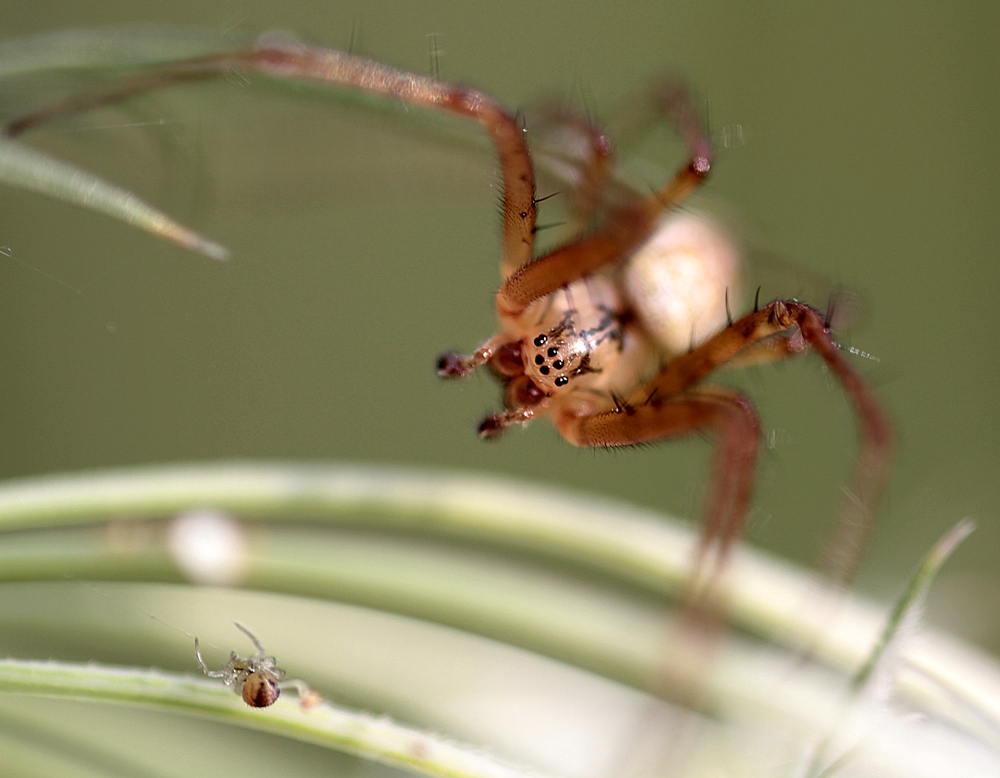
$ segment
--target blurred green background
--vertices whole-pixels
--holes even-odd
[[[409,463],[508,474],[621,498],[684,517],[698,517],[706,490],[709,445],[697,439],[613,453],[573,449],[545,422],[512,431],[497,445],[478,441],[474,425],[500,401],[487,375],[445,385],[434,377],[434,359],[443,349],[472,349],[493,331],[499,236],[494,157],[414,131],[403,117],[351,108],[233,79],[179,89],[26,136],[27,141],[133,190],[233,251],[230,263],[216,264],[92,213],[16,190],[0,194],[0,313],[0,477],[165,461],[257,458]],[[4,1],[1,33],[4,39],[60,29],[149,22],[216,29],[222,49],[236,36],[281,28],[318,44],[346,47],[399,66],[428,73],[431,33],[438,37],[442,78],[481,87],[513,108],[567,95],[612,124],[648,79],[669,70],[684,73],[708,103],[715,132],[741,127],[746,141],[721,150],[707,196],[740,214],[748,240],[801,270],[801,294],[835,286],[857,292],[860,312],[841,340],[879,358],[854,361],[876,386],[898,427],[899,458],[859,586],[882,599],[894,596],[921,553],[957,519],[971,515],[981,528],[944,572],[931,600],[930,619],[1000,650],[1000,471],[1000,410],[995,399],[998,266],[999,7],[994,3],[885,3],[868,6],[713,2],[569,3],[237,2],[103,3]],[[854,421],[839,389],[813,357],[720,378],[753,394],[773,445],[764,449],[748,541],[807,565],[814,561],[856,457]],[[40,106],[61,91],[21,84],[0,95],[5,106]],[[762,298],[798,293],[794,280],[769,290],[765,276]]]

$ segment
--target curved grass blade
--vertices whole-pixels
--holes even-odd
[[[79,168],[51,157],[11,139],[0,137],[0,182],[36,192],[101,212],[216,260],[225,260],[228,255],[227,249],[187,228],[133,194]]]
[[[829,778],[837,774],[868,747],[868,740],[887,714],[892,687],[904,660],[904,648],[918,630],[925,603],[930,587],[941,568],[957,547],[976,528],[972,520],[963,520],[957,524],[925,555],[902,597],[897,602],[873,648],[852,679],[845,707],[831,728],[818,745],[806,775],[810,778]]]
[[[975,523],[967,519],[956,524],[924,557],[906,591],[895,607],[877,644],[854,678],[853,683],[855,691],[861,691],[868,683],[877,682],[877,673],[885,671],[884,665],[892,665],[893,648],[917,629],[929,589],[941,567],[957,547],[975,528]]]
[[[267,732],[356,755],[410,772],[437,778],[529,778],[534,774],[499,762],[478,748],[460,746],[427,732],[403,726],[383,716],[375,716],[321,702],[306,708],[289,698],[282,698],[264,713],[245,704],[220,683],[162,671],[112,667],[92,663],[82,664],[0,659],[0,691],[90,700],[163,709]]]
[[[0,42],[0,79],[30,74],[60,70],[71,71],[141,67],[209,53],[221,46],[238,44],[242,39],[228,34],[224,37],[216,30],[150,25],[134,25],[99,29],[77,29],[49,32]]]

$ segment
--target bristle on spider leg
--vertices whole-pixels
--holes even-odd
[[[431,79],[440,80],[441,70],[441,56],[444,52],[440,45],[439,33],[434,32],[427,34],[429,52],[428,50]]]
[[[552,198],[563,194],[562,190],[558,190],[550,194],[542,197],[536,197],[532,200],[536,205],[541,203],[547,200]]]
[[[824,317],[824,327],[826,331],[830,331],[835,317],[836,310],[838,303],[838,295],[834,293],[830,295]]]
[[[348,55],[354,55],[360,43],[360,25],[356,18],[352,22],[349,40],[347,50]]]

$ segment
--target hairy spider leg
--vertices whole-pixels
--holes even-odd
[[[624,446],[656,441],[700,431],[714,431],[718,437],[715,473],[718,490],[708,512],[699,543],[698,561],[711,561],[706,570],[721,572],[741,532],[751,492],[756,453],[760,430],[751,402],[740,395],[718,390],[692,389],[703,378],[724,364],[739,361],[741,352],[758,350],[773,360],[803,352],[805,343],[818,353],[843,386],[859,420],[861,449],[852,484],[821,558],[820,568],[830,581],[843,587],[853,578],[887,480],[892,456],[891,426],[867,384],[856,374],[831,338],[824,317],[814,309],[800,302],[778,300],[739,319],[687,354],[676,358],[614,409],[586,417],[563,413],[555,421],[562,435],[575,445],[605,447]]]
[[[220,76],[236,71],[254,71],[284,78],[311,80],[350,87],[400,100],[412,105],[434,108],[476,120],[487,131],[499,155],[503,185],[503,247],[502,270],[504,279],[531,261],[533,254],[536,212],[534,173],[523,129],[511,114],[492,98],[481,91],[452,85],[395,68],[370,59],[335,50],[293,42],[278,42],[264,38],[254,47],[200,57],[164,65],[122,82],[110,90],[67,100],[24,117],[8,125],[5,133],[11,137],[44,122],[117,102],[174,84]]]
[[[564,245],[518,270],[507,278],[497,295],[497,311],[501,319],[517,317],[533,302],[602,268],[624,261],[652,235],[664,213],[680,204],[705,180],[711,169],[712,153],[710,144],[702,131],[689,93],[681,84],[671,83],[660,86],[656,93],[660,105],[688,142],[690,156],[686,164],[665,184],[645,199],[623,206],[610,216],[608,223],[595,233]]]
[[[738,537],[751,495],[760,431],[758,417],[752,402],[746,396],[716,389],[699,389],[682,395],[655,397],[639,405],[621,402],[612,410],[590,415],[577,415],[567,410],[556,416],[555,423],[561,434],[572,444],[583,447],[616,448],[661,441],[701,432],[713,433],[716,439],[713,482],[715,489],[703,523],[694,565],[700,576],[707,576],[706,587],[725,568],[732,545]]]
[[[819,568],[831,582],[843,586],[852,581],[888,477],[892,456],[891,426],[870,388],[853,369],[831,337],[825,316],[801,302],[778,300],[745,316],[710,339],[693,351],[674,360],[628,399],[639,403],[643,397],[670,396],[682,392],[721,365],[740,358],[742,352],[749,349],[757,359],[766,354],[772,360],[800,353],[806,344],[816,351],[840,382],[853,406],[859,422],[860,452],[851,487],[839,512],[833,531],[826,541]],[[730,547],[741,527],[720,528],[722,545]],[[761,349],[773,337],[769,352]],[[796,327],[797,334],[781,336]]]
[[[612,182],[614,156],[612,143],[592,118],[571,105],[564,103],[557,103],[546,106],[541,112],[539,122],[543,129],[551,131],[568,130],[585,146],[581,151],[574,150],[568,153],[546,149],[542,153],[577,171],[576,180],[569,198],[571,218],[568,224],[563,225],[563,233],[570,237],[575,237],[582,233],[599,211],[604,192]],[[538,157],[539,151],[536,146],[534,153]]]
[[[592,121],[580,116],[580,126],[586,134],[590,156],[583,170],[580,183],[575,192],[572,205],[575,215],[573,222],[569,226],[570,234],[581,232],[598,211],[602,193],[610,180],[613,169],[614,158],[611,142]]]

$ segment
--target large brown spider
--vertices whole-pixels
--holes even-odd
[[[598,228],[540,257],[535,257],[536,207],[535,174],[524,127],[489,95],[338,51],[264,38],[256,46],[155,67],[101,94],[72,99],[9,125],[11,136],[55,116],[74,113],[167,85],[239,71],[257,71],[282,78],[309,79],[350,87],[473,119],[485,129],[498,153],[503,182],[501,266],[504,280],[495,298],[500,331],[469,356],[445,353],[437,363],[440,376],[458,379],[487,364],[504,384],[505,408],[481,421],[480,435],[495,439],[508,426],[548,416],[569,443],[587,447],[621,447],[709,431],[716,436],[715,484],[701,535],[697,560],[712,575],[721,570],[742,528],[751,492],[761,427],[751,400],[737,392],[703,385],[704,379],[723,365],[778,360],[813,349],[842,384],[858,415],[862,446],[857,471],[823,567],[834,582],[850,580],[887,476],[890,457],[890,427],[874,396],[831,338],[828,321],[821,312],[797,300],[774,300],[732,321],[724,284],[692,335],[690,349],[680,354],[653,335],[646,304],[623,281],[622,269],[654,234],[664,218],[703,182],[712,168],[712,149],[687,91],[675,84],[661,84],[655,91],[656,100],[681,133],[689,149],[688,159],[668,182],[647,196],[634,194],[611,209]],[[597,194],[610,181],[611,146],[601,133],[581,120],[575,129],[588,139],[588,159],[581,167],[576,218],[588,222],[596,208]],[[704,331],[706,322],[726,309],[717,331]]]

